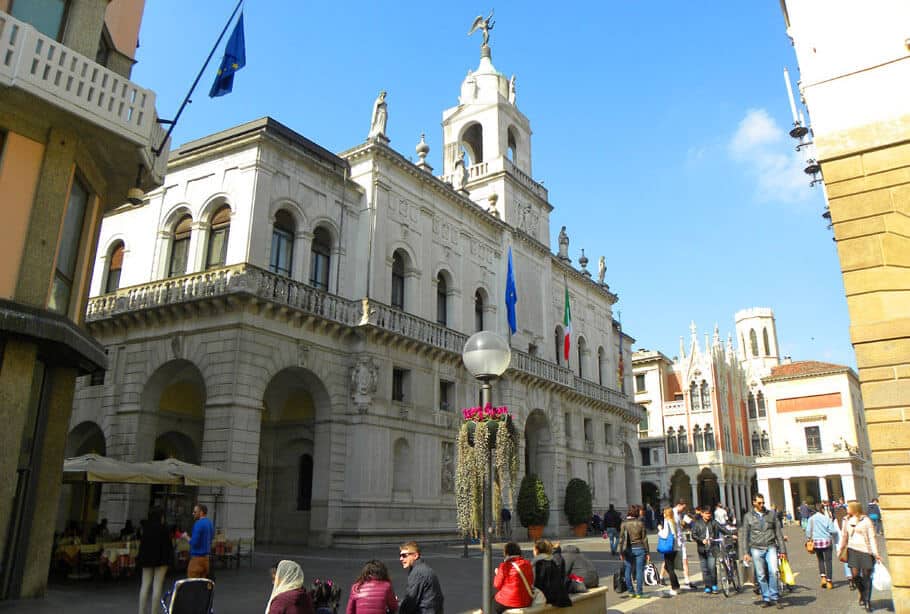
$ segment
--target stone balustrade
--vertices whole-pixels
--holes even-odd
[[[370,327],[460,356],[468,335],[384,304],[373,299],[350,300],[315,288],[308,284],[281,276],[249,264],[239,264],[119,289],[113,293],[91,298],[87,305],[86,322],[91,324],[122,315],[242,294],[248,295],[259,301],[288,308],[296,312],[351,327]],[[630,420],[639,421],[642,411],[625,394],[575,376],[571,370],[513,348],[510,370],[552,383],[572,391],[581,396],[615,408]]]

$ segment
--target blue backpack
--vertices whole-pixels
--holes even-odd
[[[664,554],[673,552],[675,547],[675,535],[672,529],[668,529],[668,533],[667,537],[659,537],[657,547],[657,552]]]

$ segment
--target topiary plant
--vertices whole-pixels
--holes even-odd
[[[516,507],[520,523],[524,527],[546,525],[549,519],[549,501],[542,482],[535,474],[530,474],[523,477],[519,490]]]
[[[591,520],[593,511],[593,504],[591,491],[588,485],[584,480],[577,478],[573,478],[568,483],[566,487],[565,496],[564,509],[569,521],[569,525],[574,527],[582,524],[586,524]]]

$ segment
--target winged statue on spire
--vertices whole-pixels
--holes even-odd
[[[483,15],[478,15],[475,19],[468,33],[468,36],[472,35],[475,31],[480,30],[482,31],[482,46],[484,47],[488,46],[489,38],[489,31],[493,29],[495,23],[493,20],[494,10],[491,11],[488,17],[484,19]]]

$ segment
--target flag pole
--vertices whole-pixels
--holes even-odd
[[[190,98],[193,94],[210,61],[242,4],[244,0],[239,0],[231,15],[217,39],[185,98],[179,108],[173,120],[163,120],[159,119],[158,122],[164,124],[169,124],[169,128],[165,136],[159,145],[154,151],[156,158],[160,156],[165,145],[168,141],[181,115],[187,104],[191,102]]]

